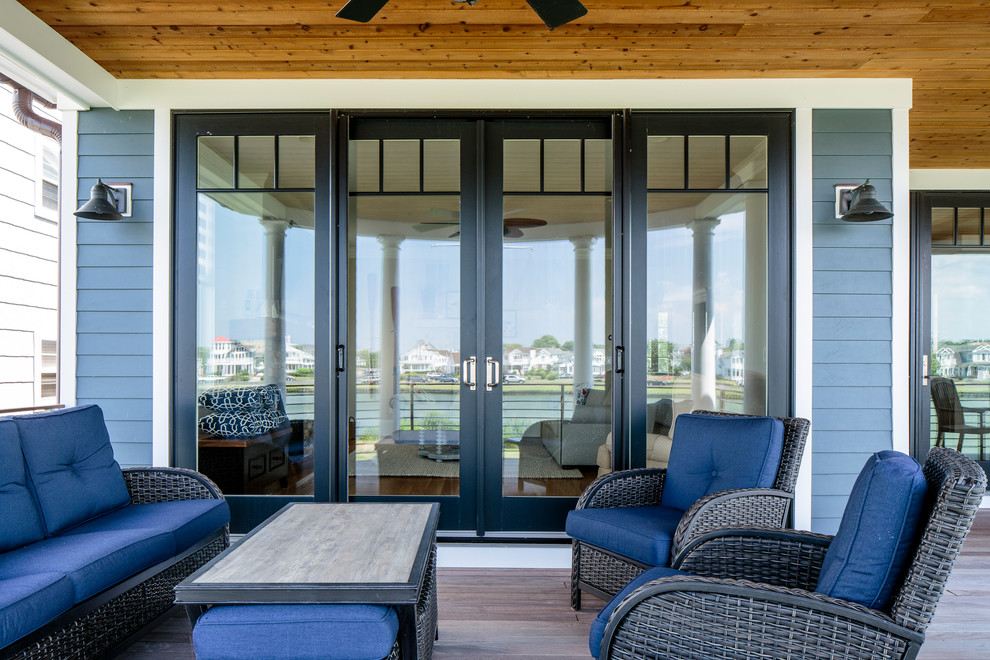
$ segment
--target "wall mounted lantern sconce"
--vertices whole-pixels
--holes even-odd
[[[76,217],[89,219],[115,221],[132,216],[132,183],[103,183],[99,178],[97,182],[92,188],[90,200],[73,213]]]
[[[867,180],[862,184],[857,186],[853,184],[839,184],[835,185],[836,197],[836,217],[849,222],[866,222],[883,220],[893,217],[893,213],[877,200],[875,187]]]

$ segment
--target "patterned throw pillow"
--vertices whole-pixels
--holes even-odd
[[[243,438],[263,435],[287,423],[288,419],[286,415],[276,410],[265,410],[258,412],[239,411],[235,412],[222,412],[201,418],[198,423],[199,429],[206,433],[225,438]]]
[[[225,387],[212,388],[201,393],[198,398],[199,404],[213,410],[222,411],[259,411],[276,408],[276,397],[279,393],[277,385],[271,384],[260,386]]]

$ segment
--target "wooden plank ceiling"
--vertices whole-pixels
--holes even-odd
[[[602,78],[911,77],[914,82],[914,106],[910,114],[911,168],[990,168],[990,2],[973,0],[662,0],[584,0],[588,15],[550,32],[523,0],[479,0],[476,6],[443,0],[393,0],[367,25],[334,18],[344,1],[278,0],[184,0],[131,2],[124,0],[20,0],[27,7],[117,78]]]

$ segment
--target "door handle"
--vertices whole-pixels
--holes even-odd
[[[925,353],[922,357],[922,386],[929,386],[929,355]]]
[[[491,391],[501,383],[501,370],[499,361],[491,357],[486,357],[486,390]]]
[[[472,391],[476,390],[477,384],[477,360],[475,356],[473,356],[466,359],[462,362],[462,381],[464,385],[469,387]]]

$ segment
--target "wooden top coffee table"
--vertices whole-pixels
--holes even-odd
[[[357,603],[394,605],[399,618],[401,658],[420,658],[420,650],[427,642],[432,649],[436,623],[435,540],[440,505],[433,503],[294,503],[287,505],[239,541],[177,585],[175,603],[185,605],[193,622],[208,605],[252,604]]]

